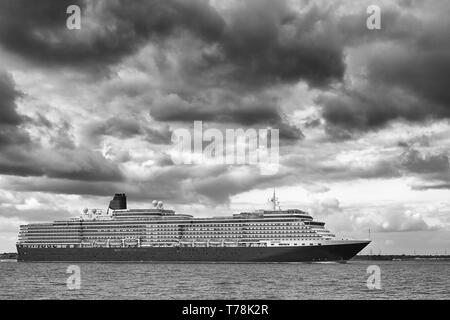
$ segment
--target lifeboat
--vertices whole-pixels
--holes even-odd
[[[124,242],[126,246],[136,246],[138,244],[138,240],[136,239],[126,239]]]
[[[233,241],[226,241],[226,239],[223,243],[223,246],[226,247],[235,247],[237,246],[237,242]]]
[[[94,245],[97,247],[106,247],[107,245],[107,241],[103,240],[98,240],[94,242]]]
[[[122,246],[122,240],[114,239],[112,240],[110,240],[109,245],[112,246],[116,247],[121,246]]]
[[[81,244],[82,247],[91,247],[93,246],[93,242],[91,241],[82,241]]]

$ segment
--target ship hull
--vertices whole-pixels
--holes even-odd
[[[135,261],[152,262],[303,262],[326,261],[345,261],[351,259],[367,245],[370,241],[353,241],[351,242],[322,245],[279,247],[143,247],[113,248],[39,248],[17,247],[18,253],[18,261],[41,261],[52,262],[75,261],[91,262],[114,261],[131,262]]]

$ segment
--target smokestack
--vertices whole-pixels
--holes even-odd
[[[117,193],[113,196],[115,197],[110,201],[109,208],[113,210],[122,209],[127,209],[127,205],[126,196],[124,193],[120,194],[121,193]]]

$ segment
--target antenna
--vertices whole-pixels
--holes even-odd
[[[274,189],[273,193],[273,197],[268,201],[272,203],[273,210],[276,211],[277,209],[277,205],[279,210],[280,210],[280,207],[278,199],[276,196],[275,189]]]

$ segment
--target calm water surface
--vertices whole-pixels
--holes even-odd
[[[68,290],[66,282],[70,274],[66,274],[68,263],[19,263],[11,261],[1,261],[0,266],[0,299],[450,299],[450,261],[352,261],[345,264],[310,264],[306,263],[290,264],[160,264],[138,263],[79,263],[81,274],[81,288],[77,290]],[[366,272],[369,265],[378,265],[381,269],[381,290],[369,290],[365,284],[369,276]]]

